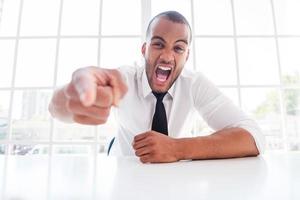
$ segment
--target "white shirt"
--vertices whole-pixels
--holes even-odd
[[[169,136],[174,138],[187,137],[192,137],[190,130],[191,115],[196,109],[202,117],[212,129],[216,131],[225,128],[236,127],[240,127],[245,129],[252,134],[256,143],[258,150],[262,153],[264,149],[264,138],[257,124],[247,116],[225,96],[209,81],[199,72],[195,73],[184,69],[165,96],[163,101],[166,111],[168,123],[168,132]],[[123,67],[118,69],[125,78],[128,87],[128,91],[124,98],[116,110],[116,117],[119,124],[118,133],[111,151],[112,155],[134,155],[134,151],[132,147],[133,138],[137,135],[151,130],[152,120],[154,114],[156,102],[156,97],[153,95],[146,76],[145,67],[137,67]]]

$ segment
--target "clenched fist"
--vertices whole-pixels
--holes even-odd
[[[49,110],[52,116],[64,121],[75,122],[83,124],[94,125],[106,123],[112,106],[117,106],[120,100],[123,98],[127,91],[127,86],[120,73],[118,70],[110,69],[104,69],[96,67],[87,67],[76,70],[73,74],[71,82],[62,88],[55,91],[49,106]]]
[[[174,162],[179,160],[176,154],[176,139],[174,139],[158,132],[154,131],[147,131],[149,132],[142,133],[134,137],[134,140],[132,145],[135,152],[135,155],[139,157],[141,162],[146,163],[155,163],[170,162]]]

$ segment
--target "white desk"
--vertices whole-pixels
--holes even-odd
[[[234,159],[198,161],[185,161],[168,164],[142,164],[134,157],[126,157],[120,158],[100,156],[95,160],[93,156],[55,156],[51,157],[47,156],[8,156],[6,166],[4,165],[5,156],[0,156],[0,199],[31,199],[60,199],[64,200],[91,199],[108,199],[119,200],[128,199],[151,200],[158,199],[165,200],[170,199],[174,200],[191,199],[219,200],[223,199],[238,200],[242,199],[257,200],[262,199],[283,200],[300,200],[300,153],[271,153],[261,157]]]

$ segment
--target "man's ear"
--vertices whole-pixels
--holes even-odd
[[[144,57],[145,57],[146,47],[146,42],[144,42],[142,46],[141,51]]]

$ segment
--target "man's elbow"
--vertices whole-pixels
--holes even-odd
[[[247,155],[245,156],[253,156],[253,157],[261,155],[260,154],[260,152],[255,140],[255,139],[252,134],[248,131],[244,129],[242,129],[242,131],[241,131],[243,136],[242,136],[245,149]]]

